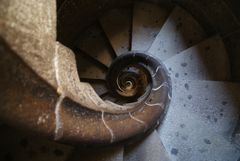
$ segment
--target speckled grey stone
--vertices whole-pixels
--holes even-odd
[[[231,142],[231,137],[237,123],[239,115],[240,98],[239,97],[240,85],[232,83],[209,81],[179,81],[173,80],[173,97],[167,114],[159,130],[159,134],[162,140],[162,141],[168,152],[172,154],[171,157],[172,160],[183,161],[181,160],[187,161],[216,160],[220,161],[235,160],[239,157],[240,151]],[[187,83],[189,86],[189,91],[183,86]],[[226,101],[228,105],[223,105],[221,101]],[[191,100],[187,97],[191,95]]]
[[[167,68],[171,68],[172,70],[168,72],[170,73],[173,78],[177,72],[179,76],[178,79],[195,80],[230,80],[230,65],[227,52],[221,38],[218,36],[214,36],[190,48],[171,58],[165,61],[164,62]]]

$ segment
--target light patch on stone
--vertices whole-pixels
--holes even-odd
[[[58,47],[58,43],[55,47],[55,55],[53,60],[54,64],[55,71],[55,75],[57,83],[57,92],[61,94],[62,92],[61,84],[60,79],[59,73],[60,75],[59,70],[59,66],[58,68],[59,64],[58,51],[59,45]]]
[[[38,125],[46,123],[46,122],[49,117],[49,115],[45,114],[43,114],[43,115],[39,117],[37,123]]]

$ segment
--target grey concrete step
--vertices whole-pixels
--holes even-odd
[[[156,57],[163,61],[169,58],[194,45],[198,43],[202,40],[206,38],[206,35],[202,28],[188,12],[179,7],[176,7],[172,12],[163,26],[161,30],[157,36],[149,50],[150,53]]]
[[[238,124],[235,129],[233,135],[233,141],[238,147],[239,149],[240,147],[240,117],[239,120]]]
[[[129,50],[130,46],[130,33],[131,29],[132,13],[130,9],[126,8],[121,8],[123,9],[115,9],[111,10],[106,13],[99,19],[100,23],[110,42],[117,55],[120,55],[127,52]]]
[[[77,53],[76,56],[77,63],[78,69],[78,71],[80,79],[82,78],[93,79],[100,79],[104,80],[107,72],[107,70],[101,67],[94,62],[91,61],[82,55],[80,54],[82,53]]]
[[[208,129],[208,126],[206,126],[200,121],[188,114],[189,115],[180,115],[183,117],[188,117],[181,121],[183,124],[176,124],[174,119],[173,119],[164,125],[160,132],[160,136],[167,151],[170,155],[171,160],[184,161],[200,161],[204,160],[215,161],[215,160],[220,161],[236,161],[240,157],[240,153],[239,149],[237,149],[235,145],[231,144],[231,142],[222,136]],[[166,127],[164,126],[171,126],[171,129]],[[188,122],[186,125],[184,123]]]
[[[226,136],[231,136],[234,128],[236,126],[240,112],[240,84],[238,83],[225,82],[211,81],[185,81],[173,80],[173,95],[171,107],[173,110],[175,105],[177,109],[180,108],[198,116],[214,130],[219,133]]]
[[[164,62],[170,74],[174,79],[178,79],[180,80],[184,79],[189,80],[230,80],[231,76],[230,75],[230,65],[227,52],[221,38],[218,36],[214,36],[190,48],[171,58],[165,61]]]
[[[240,111],[240,99],[239,94],[240,88],[240,84],[226,82],[206,81],[181,81],[173,80],[173,97],[167,114],[161,126],[158,130],[162,141],[167,150],[171,155],[171,160],[187,161],[216,160],[220,161],[233,160],[237,160],[240,156],[240,152],[235,145],[231,143],[231,137],[234,129],[237,124]]]
[[[113,59],[114,51],[112,50],[110,45],[108,41],[100,27],[97,25],[93,25],[84,31],[76,42],[75,46],[77,47],[86,53],[90,56],[103,64],[107,66],[110,66]]]
[[[155,131],[154,131],[144,140],[140,142],[133,145],[127,146],[125,147],[124,154],[124,161],[170,161],[169,157],[159,137],[157,132]]]
[[[162,6],[154,4],[143,2],[135,2],[133,12],[132,41],[132,50],[146,51],[151,45],[167,18],[170,12],[170,7]]]

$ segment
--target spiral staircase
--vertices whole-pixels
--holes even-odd
[[[240,68],[240,50],[238,46],[240,39],[240,21],[233,2],[216,0],[210,1],[177,0],[173,1],[116,1],[112,0],[90,1],[58,0],[57,5],[57,34],[52,36],[51,25],[45,25],[43,20],[36,22],[40,26],[34,26],[32,35],[41,38],[38,34],[38,30],[46,31],[45,35],[56,38],[58,42],[59,57],[65,57],[54,62],[53,66],[61,66],[56,72],[64,72],[63,76],[56,74],[56,82],[49,76],[51,71],[46,64],[51,64],[49,51],[52,44],[47,42],[40,47],[47,58],[42,60],[40,55],[37,59],[36,63],[32,63],[34,58],[28,58],[23,54],[17,54],[41,79],[33,78],[32,74],[24,74],[25,68],[20,65],[19,58],[7,56],[0,63],[5,78],[1,82],[1,111],[0,118],[4,121],[1,125],[1,143],[0,160],[46,160],[91,161],[218,161],[236,161],[240,160]],[[4,23],[5,18],[0,16],[1,53],[20,51],[15,43],[28,44],[24,41],[14,41],[14,23]],[[45,103],[35,99],[31,99],[30,95],[34,95],[41,90],[43,99],[53,99],[54,111],[48,110],[47,113],[53,113],[53,119],[47,115],[37,117],[37,126],[24,118],[36,112],[32,108],[39,106],[44,109]],[[30,79],[31,93],[22,99],[29,102],[24,112],[24,105],[9,103],[18,99],[19,95],[24,94],[26,86],[19,86],[14,83],[5,86],[12,77],[12,73],[23,74],[16,81]],[[40,9],[42,17],[48,17],[55,12],[54,2],[41,0],[46,7]],[[35,82],[47,81],[52,87],[56,83],[59,96],[55,96],[53,90],[42,90],[49,85],[39,85],[37,90],[32,90]],[[80,87],[73,86],[76,90],[82,88],[81,96],[76,97],[71,84],[78,76],[81,82]],[[21,8],[26,2],[19,6],[18,2],[11,0],[12,4],[17,3],[15,7],[5,10],[2,6],[3,15],[19,8],[18,12],[22,12]],[[26,131],[40,133],[41,138],[31,135],[27,135]],[[19,128],[25,132],[20,132],[10,128],[7,124]],[[10,85],[16,85],[13,89],[21,92],[11,93]],[[19,32],[28,36],[28,32],[20,27]],[[28,19],[20,14],[17,21]],[[20,52],[28,50],[29,45],[21,48]],[[42,136],[58,141],[58,143],[44,139]],[[7,1],[3,0],[0,4],[6,8]],[[3,106],[13,109],[17,113],[6,110]],[[10,64],[18,64],[7,68],[6,62]],[[18,116],[27,111],[31,114]],[[48,124],[48,119],[56,124]],[[26,121],[17,122],[23,117]],[[72,72],[75,64],[77,71]],[[70,69],[65,74],[63,69]],[[61,81],[66,83],[59,87]],[[3,71],[11,71],[9,75]],[[16,71],[13,67],[22,69]],[[50,71],[46,74],[43,70]],[[38,46],[32,48],[37,50]]]

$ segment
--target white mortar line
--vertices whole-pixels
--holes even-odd
[[[64,101],[65,95],[60,95],[60,97],[59,97],[55,107],[55,121],[56,125],[55,130],[55,135],[54,139],[57,140],[58,140],[62,137],[63,133],[61,130],[62,126],[61,118],[60,109],[61,111],[60,107],[62,103],[63,99]]]
[[[58,58],[59,60],[58,55],[58,48],[59,48],[58,44],[56,44],[55,49],[55,55],[53,61],[54,62],[55,74],[57,85],[58,94],[59,93],[63,92],[61,90],[61,85],[59,75],[59,62]]]
[[[154,91],[157,91],[158,90],[164,86],[167,86],[168,88],[168,84],[169,83],[166,82],[162,83],[159,87],[151,89]]]
[[[152,74],[152,77],[155,77],[157,73],[160,68],[160,66],[158,66],[154,74]]]
[[[147,124],[143,121],[135,117],[130,113],[132,112],[129,112],[129,116],[132,117],[130,118],[142,124],[144,124],[145,127],[146,125]]]
[[[104,119],[104,111],[102,111],[102,120],[104,125],[109,132],[111,136],[111,144],[114,140],[114,136],[115,137],[113,132],[111,128],[107,125]]]
[[[60,95],[56,103],[55,110],[55,135],[54,139],[57,140],[59,140],[62,136],[63,134],[61,130],[62,126],[62,124],[60,114],[60,110],[62,109],[60,109],[62,102],[65,97],[65,95],[64,95],[62,90],[61,85],[59,74],[59,65],[58,48],[59,48],[58,44],[56,44],[55,49],[55,55],[53,60],[54,64],[55,74],[57,85],[57,92],[61,94]]]
[[[144,103],[148,106],[152,106],[150,107],[155,106],[160,106],[163,110],[163,104],[161,103],[149,104],[146,102]]]

